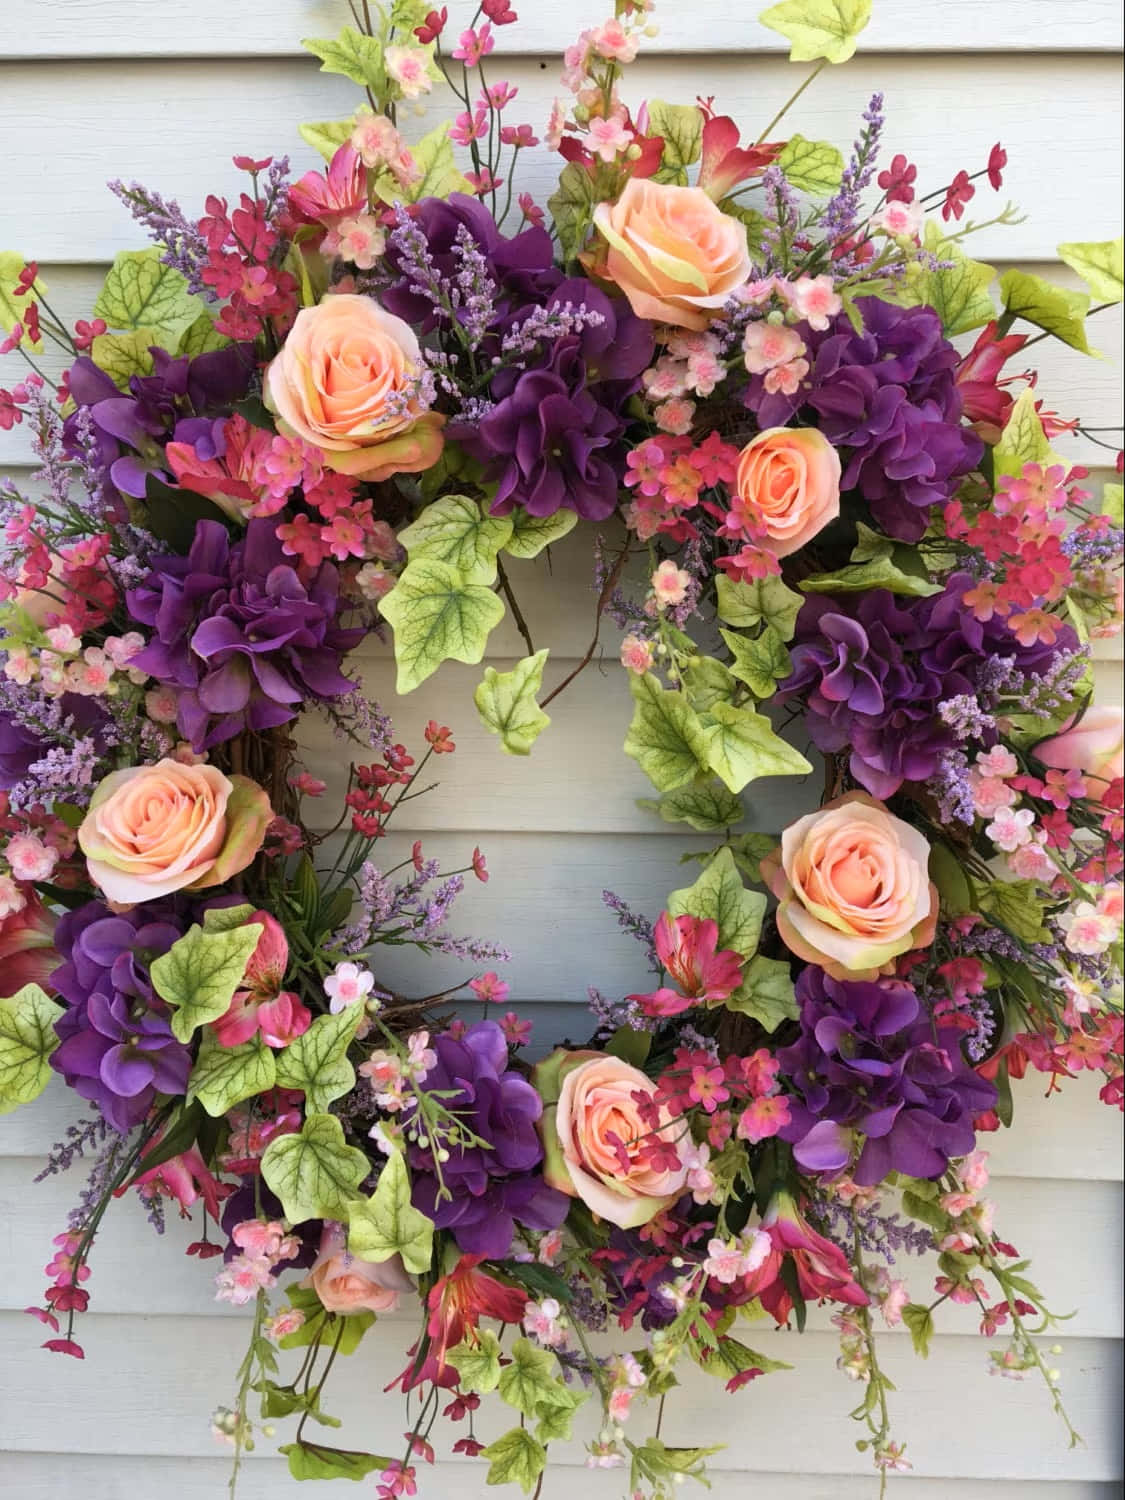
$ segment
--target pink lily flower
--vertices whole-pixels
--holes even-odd
[[[288,944],[281,925],[268,913],[258,910],[249,920],[262,925],[263,931],[247,966],[242,987],[235,993],[228,1011],[213,1024],[216,1037],[222,1046],[233,1047],[242,1044],[259,1032],[268,1047],[281,1049],[308,1030],[312,1020],[312,1014],[296,994],[281,989],[288,962]]]
[[[680,1014],[701,1002],[711,1005],[721,1003],[738,987],[742,977],[741,958],[731,950],[717,950],[718,928],[715,921],[686,915],[674,918],[664,911],[656,924],[654,938],[657,956],[679,989],[661,988],[651,993],[628,995],[627,999],[637,1004],[646,1015],[666,1017]]]
[[[710,116],[704,124],[698,185],[716,202],[729,195],[736,185],[758,174],[776,158],[783,146],[784,142],[764,143],[747,148],[739,147],[739,130],[732,118],[724,116]]]

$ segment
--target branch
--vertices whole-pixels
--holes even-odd
[[[618,583],[629,553],[629,540],[627,536],[601,589],[597,603],[594,634],[585,654],[572,671],[541,702],[540,707],[545,708],[554,699],[561,694],[590,663],[599,644],[601,622],[606,606]]]

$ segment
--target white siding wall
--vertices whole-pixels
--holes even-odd
[[[340,116],[354,105],[354,90],[299,53],[298,37],[329,34],[347,19],[344,0],[162,0],[4,0],[0,60],[0,138],[6,142],[0,244],[38,257],[60,313],[85,314],[108,258],[141,237],[102,185],[109,176],[134,177],[197,208],[205,191],[234,189],[233,152],[286,151],[312,164],[295,131],[300,120]],[[40,1269],[78,1183],[30,1181],[72,1115],[69,1097],[57,1090],[0,1126],[0,1491],[16,1500],[220,1497],[227,1468],[206,1434],[210,1408],[227,1398],[245,1327],[210,1299],[208,1270],[184,1257],[181,1225],[157,1243],[132,1203],[110,1218],[95,1264],[84,1366],[36,1352],[37,1327],[19,1311],[41,1295]],[[700,839],[657,825],[633,806],[647,786],[620,749],[629,708],[612,654],[555,704],[555,721],[528,763],[502,757],[474,724],[471,669],[447,668],[412,698],[394,705],[387,654],[372,649],[366,677],[411,740],[431,715],[453,725],[459,746],[440,792],[417,802],[392,843],[423,837],[431,853],[452,859],[479,840],[489,854],[493,882],[467,893],[458,922],[511,943],[513,993],[536,1012],[541,1042],[580,1029],[585,985],[618,991],[636,981],[635,950],[602,913],[597,893],[607,885],[651,912],[681,877],[677,859]],[[1079,1311],[1060,1339],[1065,1394],[1086,1446],[1069,1453],[1040,1388],[989,1380],[971,1318],[950,1319],[928,1362],[915,1361],[903,1334],[887,1335],[886,1363],[899,1388],[895,1411],[918,1472],[901,1484],[916,1500],[1107,1500],[1120,1493],[1120,1127],[1084,1081],[1045,1101],[1033,1081],[1018,1092],[1019,1134],[993,1143],[1001,1231],[1035,1260],[1035,1273],[1057,1308]],[[1029,214],[1018,228],[983,233],[972,252],[984,259],[1032,261],[1049,274],[1059,240],[1115,235],[1120,215],[1120,8],[1115,0],[875,0],[876,15],[855,62],[825,75],[799,105],[792,127],[845,144],[871,91],[886,90],[890,148],[908,152],[931,177],[980,161],[998,137],[1010,150],[1009,189]],[[834,1369],[833,1334],[821,1314],[806,1337],[764,1332],[756,1342],[799,1368],[756,1383],[735,1400],[693,1379],[670,1406],[669,1441],[727,1442],[713,1492],[727,1500],[753,1489],[766,1500],[858,1500],[875,1492],[846,1414],[855,1392]],[[669,0],[661,35],[631,74],[636,93],[687,100],[704,91],[752,127],[794,86],[777,37],[755,25],[756,0]],[[557,681],[588,640],[593,608],[588,532],[558,548],[550,581],[537,563],[512,566],[535,636],[555,648],[547,678]],[[498,34],[530,118],[541,119],[554,89],[558,50],[580,26],[603,18],[600,0],[528,6],[528,22]],[[344,1370],[332,1397],[356,1446],[394,1445],[404,1425],[398,1400],[381,1396],[410,1332],[397,1320]],[[1051,407],[1099,426],[1120,420],[1120,322],[1103,316],[1095,326],[1104,364],[1044,345],[1042,388]],[[751,819],[777,828],[815,792],[785,782],[753,789]],[[548,1476],[543,1500],[556,1500],[578,1483],[591,1500],[620,1496],[619,1476],[563,1471]],[[425,1493],[460,1500],[486,1495],[480,1467],[448,1463]],[[264,1451],[251,1457],[240,1493],[248,1500],[283,1493],[283,1464]],[[19,477],[31,460],[23,428],[0,436],[0,469]],[[1099,664],[1099,692],[1120,702],[1120,645],[1113,642]],[[387,975],[409,989],[433,982],[404,956]],[[310,762],[333,775],[332,743],[309,732]],[[496,662],[523,654],[507,624],[493,640]],[[541,195],[555,167],[541,155],[529,172]],[[1108,455],[1073,443],[1065,452],[1095,467]],[[471,11],[465,0],[449,0],[455,22]]]

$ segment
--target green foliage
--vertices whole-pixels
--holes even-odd
[[[293,1224],[316,1218],[347,1220],[360,1184],[371,1168],[363,1152],[346,1144],[340,1120],[326,1114],[310,1114],[300,1132],[276,1137],[268,1145],[261,1161],[262,1178],[281,1201],[286,1218]]]
[[[715,658],[708,656],[692,655],[681,663],[681,680],[692,707],[698,712],[705,712],[720,702],[731,702],[737,691],[736,682],[730,670]]]
[[[306,38],[300,44],[322,62],[320,72],[343,75],[365,89],[369,89],[377,98],[387,91],[387,78],[383,57],[383,46],[381,40],[345,26],[336,38],[328,39]]]
[[[801,580],[800,587],[804,592],[825,593],[852,593],[881,588],[900,595],[926,597],[941,592],[941,585],[932,583],[925,577],[922,563],[915,547],[895,543],[860,522],[857,527],[859,540],[851,555],[851,565],[830,573],[812,575]]]
[[[148,376],[153,371],[153,359],[150,347],[159,342],[153,330],[146,327],[119,333],[105,333],[94,337],[90,352],[93,361],[121,390],[126,390],[132,375]]]
[[[354,126],[354,116],[344,120],[309,122],[299,126],[299,133],[304,141],[321,155],[326,161],[330,161],[340,146],[350,139]]]
[[[376,184],[376,191],[383,200],[389,202],[399,201],[416,202],[425,197],[445,198],[456,192],[472,193],[472,186],[457,167],[447,125],[443,124],[429,132],[411,147],[411,155],[420,176],[404,188],[389,173],[381,174]]]
[[[245,1043],[232,1047],[223,1047],[209,1027],[203,1032],[197,1057],[191,1072],[186,1096],[189,1101],[197,1099],[212,1118],[220,1118],[238,1102],[272,1088],[276,1081],[276,1065],[273,1051],[257,1036]]]
[[[335,1350],[342,1355],[350,1355],[357,1350],[365,1334],[376,1322],[375,1314],[368,1310],[353,1314],[343,1315],[326,1312],[315,1290],[292,1283],[287,1290],[290,1306],[304,1312],[305,1320],[301,1326],[280,1341],[280,1347],[286,1351],[313,1345]]]
[[[355,1003],[336,1014],[323,1014],[313,1020],[307,1031],[278,1053],[276,1061],[277,1084],[282,1087],[300,1090],[305,1096],[305,1108],[312,1113],[325,1113],[330,1104],[350,1091],[355,1084],[355,1071],[346,1054],[365,1011],[362,1003]]]
[[[573,530],[579,520],[576,511],[560,510],[549,516],[537,517],[522,509],[518,509],[511,515],[512,532],[503,549],[507,554],[520,559],[533,559],[549,545],[561,540]]]
[[[142,250],[118,252],[94,306],[94,315],[105,320],[111,330],[148,330],[150,342],[175,344],[205,310],[203,302],[188,292],[184,275],[161,262],[162,251],[157,246]]]
[[[909,1303],[903,1309],[903,1320],[910,1333],[915,1352],[923,1358],[928,1358],[930,1342],[934,1332],[934,1321],[930,1309],[923,1304]]]
[[[769,720],[750,706],[740,707],[718,701],[710,709],[704,722],[705,752],[706,763],[734,793],[740,792],[749,782],[764,776],[799,775],[811,772],[811,764],[793,747],[775,733]]]
[[[797,62],[824,59],[833,64],[843,63],[854,55],[858,37],[870,20],[871,0],[785,0],[759,15],[762,23],[790,41],[790,60]]]
[[[310,1480],[342,1478],[361,1480],[370,1473],[385,1469],[391,1462],[390,1458],[361,1451],[329,1447],[304,1440],[280,1446],[279,1451],[287,1456],[290,1476],[298,1480]]]
[[[162,999],[173,1008],[170,1024],[174,1036],[181,1042],[187,1042],[199,1026],[218,1019],[226,1013],[263,931],[261,923],[250,923],[227,930],[209,931],[195,924],[164,954],[152,963],[150,971],[154,987]]]
[[[606,1053],[641,1069],[650,1055],[652,1044],[652,1033],[635,1030],[631,1027],[626,1025],[616,1029],[605,1046]]]
[[[777,848],[778,842],[776,836],[755,832],[749,832],[729,838],[728,844],[736,865],[748,879],[756,883],[762,883],[760,869],[761,861]]]
[[[669,1494],[671,1486],[678,1486],[678,1476],[690,1477],[707,1486],[704,1467],[707,1458],[722,1450],[720,1446],[689,1448],[668,1447],[658,1437],[649,1437],[642,1446],[629,1443],[632,1456],[630,1484],[637,1487],[642,1480],[659,1487],[656,1494]]]
[[[782,637],[773,626],[767,625],[757,637],[749,637],[721,627],[720,634],[732,653],[731,673],[750,688],[756,697],[761,699],[773,697],[777,681],[789,675],[791,668],[790,656]]]
[[[1095,300],[1104,303],[1119,303],[1125,295],[1125,239],[1119,237],[1113,241],[1093,242],[1069,242],[1057,246],[1059,257],[1083,278]]]
[[[381,611],[393,628],[397,668],[396,692],[405,695],[431,675],[444,661],[452,659],[471,664],[481,662],[489,633],[503,617],[504,605],[489,587],[466,581],[451,564],[428,559],[410,562],[393,590],[382,602]]]
[[[759,1022],[763,1029],[771,1033],[784,1021],[797,1018],[798,1010],[788,963],[756,954],[745,968],[742,981],[738,988],[725,1002],[726,1008],[748,1016]]]
[[[1087,294],[1051,284],[1041,277],[1014,269],[1005,273],[1000,280],[1000,289],[1006,313],[1011,317],[1023,319],[1053,335],[1069,346],[1088,354],[1092,352],[1086,338],[1085,317],[1091,303]]]
[[[586,1392],[563,1386],[559,1391],[557,1400],[539,1405],[536,1436],[544,1444],[554,1441],[569,1441],[573,1435],[573,1419],[577,1410],[588,1398]]]
[[[411,562],[424,559],[446,563],[458,571],[466,583],[492,584],[497,578],[497,554],[511,537],[513,526],[511,519],[489,516],[478,501],[465,495],[446,495],[429,505],[413,523],[398,534],[398,540],[406,549]]]
[[[1102,503],[1102,514],[1107,515],[1115,525],[1120,526],[1125,523],[1125,486],[1117,483],[1107,483],[1103,486]]]
[[[839,187],[843,172],[844,163],[842,155],[834,145],[820,141],[810,141],[798,133],[790,137],[778,157],[776,163],[793,189],[811,196],[829,196]]]
[[[409,1178],[404,1157],[397,1151],[391,1153],[380,1174],[375,1192],[370,1199],[350,1202],[348,1244],[354,1253],[369,1261],[381,1262],[399,1254],[407,1270],[419,1275],[429,1270],[433,1251],[433,1224],[425,1215],[411,1205]]]
[[[727,624],[741,628],[751,628],[761,623],[771,626],[784,642],[793,638],[798,613],[803,603],[801,595],[789,589],[777,575],[747,583],[720,574],[716,579],[719,618]]]
[[[791,1365],[761,1354],[732,1337],[723,1334],[714,1342],[704,1336],[688,1341],[688,1349],[696,1363],[708,1374],[727,1381],[748,1371],[755,1371],[762,1374],[791,1369]]]
[[[573,259],[584,245],[591,227],[595,205],[594,186],[590,175],[579,163],[568,163],[561,172],[558,189],[548,198],[547,207],[555,226],[563,262]]]
[[[513,1483],[518,1484],[526,1495],[531,1493],[546,1465],[546,1448],[525,1428],[517,1427],[512,1429],[483,1450],[482,1456],[490,1463],[486,1483],[491,1486]]]
[[[1056,460],[1035,406],[1036,396],[1034,390],[1029,387],[1023,391],[1013,404],[999,442],[992,452],[996,477],[1019,475],[1025,464],[1032,462],[1048,465]]]
[[[935,839],[931,843],[929,863],[929,873],[939,893],[943,914],[950,916],[964,915],[976,909],[976,895],[972,880],[965,869],[962,861],[950,846],[943,841]]]
[[[979,894],[979,909],[1021,942],[1028,943],[1049,941],[1044,926],[1044,910],[1038,883],[1027,878],[1008,881],[998,880],[982,888]]]
[[[458,1372],[460,1388],[465,1391],[484,1395],[496,1390],[500,1377],[500,1343],[495,1333],[488,1329],[478,1329],[475,1343],[463,1342],[447,1352],[446,1361]]]
[[[667,908],[671,916],[689,915],[715,921],[718,928],[718,948],[732,950],[745,960],[756,952],[767,903],[764,895],[746,890],[738,873],[731,851],[725,847],[720,849],[692,886],[674,891],[669,895]]]
[[[0,329],[9,334],[17,322],[23,323],[27,301],[34,299],[29,297],[17,298],[12,294],[26,263],[22,255],[12,251],[0,251]],[[37,278],[33,285],[33,293],[41,297],[45,295],[48,289],[46,282]],[[25,346],[34,353],[43,351],[42,338],[32,343],[25,333]]]
[[[227,347],[232,342],[227,336],[218,332],[209,313],[203,312],[184,330],[177,346],[177,354],[192,358]]]
[[[38,984],[28,983],[10,997],[0,998],[0,1114],[6,1113],[20,1105],[29,1103],[41,1094],[50,1079],[49,1057],[59,1043],[53,1024],[63,1013],[63,1007],[49,998]]]
[[[739,798],[732,793],[717,779],[706,782],[695,782],[667,793],[658,800],[639,799],[638,805],[659,815],[663,821],[670,823],[685,822],[698,831],[709,832],[721,830],[739,822],[744,817],[744,808]]]
[[[625,753],[636,760],[655,787],[662,793],[672,791],[693,780],[707,764],[707,742],[700,719],[682,694],[663,688],[653,674],[631,675],[630,688],[636,707],[624,745]]]
[[[922,303],[932,306],[940,317],[944,333],[950,338],[983,326],[996,316],[996,309],[989,289],[996,275],[995,268],[986,263],[970,259],[955,240],[946,240],[936,222],[927,221],[925,228],[925,248],[939,260],[954,262],[947,268],[925,271],[918,267],[918,273],[909,277],[904,287],[911,304]]]
[[[660,171],[656,179],[662,182],[686,185],[688,181],[687,167],[700,158],[703,121],[702,111],[697,107],[671,104],[661,100],[650,100],[648,105],[649,115],[649,134],[662,136],[664,143]]]
[[[526,756],[541,732],[551,723],[550,717],[538,706],[537,696],[542,686],[543,669],[548,655],[547,647],[523,659],[510,672],[502,673],[491,667],[485,669],[484,677],[474,693],[474,701],[483,724],[492,733],[499,735],[503,750],[508,754]]]
[[[554,1354],[533,1344],[526,1338],[521,1337],[514,1342],[509,1353],[510,1362],[501,1369],[497,1388],[502,1399],[526,1417],[535,1418],[543,1407],[573,1407],[567,1387],[557,1373],[558,1365]]]

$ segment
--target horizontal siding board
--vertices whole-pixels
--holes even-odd
[[[133,1457],[0,1452],[0,1482],[11,1500],[58,1500],[62,1496],[81,1494],[83,1500],[122,1500],[166,1494],[177,1500],[217,1500],[225,1494],[231,1460],[219,1457],[166,1460]],[[743,1475],[722,1467],[710,1469],[713,1495],[719,1500],[734,1500],[750,1492],[763,1500],[872,1500],[876,1483],[872,1475],[850,1476],[791,1473],[770,1475],[766,1493],[759,1483],[750,1491]],[[957,1500],[1120,1500],[1120,1487],[1097,1481],[1008,1481],[960,1479],[956,1489]],[[580,1488],[583,1500],[622,1500],[622,1475],[616,1471],[586,1470],[574,1475],[572,1465],[553,1468],[543,1488],[542,1500],[563,1500]],[[485,1485],[485,1463],[445,1459],[434,1474],[423,1473],[422,1494],[442,1495],[442,1483],[454,1487],[458,1500],[495,1500],[496,1490]],[[284,1459],[265,1457],[241,1470],[236,1500],[279,1500],[291,1483]],[[900,1500],[949,1500],[948,1481],[915,1475],[895,1480]],[[298,1500],[341,1500],[341,1482],[302,1482]]]
[[[139,24],[135,0],[9,0],[9,14],[0,56],[58,58],[104,56],[234,56],[244,50],[259,56],[293,56],[300,37],[328,35],[351,20],[345,0],[274,0],[255,20],[252,36],[231,24],[225,0],[165,0],[158,24]],[[976,0],[946,0],[940,8],[925,0],[897,0],[877,6],[860,42],[864,52],[883,51],[1114,51],[1122,46],[1121,13],[1112,0],[998,0],[982,10]],[[698,53],[788,50],[783,38],[758,23],[760,5],[741,0],[698,0],[692,7],[663,0],[653,15],[659,33],[645,42],[646,51]],[[497,29],[497,52],[563,49],[582,27],[600,23],[609,7],[601,0],[577,0],[568,6],[524,6],[518,26]],[[474,15],[477,0],[449,0],[450,32],[454,35]]]
[[[111,71],[92,63],[0,63],[0,131],[5,139],[65,139],[68,148],[52,160],[51,202],[67,204],[66,214],[47,211],[40,162],[32,151],[14,152],[7,163],[2,239],[32,239],[41,260],[108,259],[117,249],[140,243],[141,233],[101,185],[110,177],[136,178],[194,208],[208,192],[236,192],[243,180],[229,161],[233,152],[293,154],[296,163],[312,160],[296,134],[298,121],[343,115],[356,107],[359,92],[344,79],[319,73],[312,60],[213,61],[204,68],[176,61],[116,62]],[[1028,214],[1022,225],[985,230],[972,241],[974,254],[1019,259],[1049,259],[1061,239],[1109,237],[1117,232],[1122,166],[1115,133],[1105,126],[1119,111],[1120,68],[1113,57],[1076,56],[1063,67],[1049,56],[861,57],[844,69],[829,69],[793,112],[788,128],[843,143],[853,139],[866,101],[875,90],[886,90],[888,145],[917,160],[921,181],[940,186],[961,166],[977,167],[999,136],[1012,157],[1004,189]],[[792,73],[775,59],[718,56],[707,63],[707,84],[723,107],[753,132],[792,91]],[[635,64],[630,97],[692,98],[699,88],[698,69],[686,58],[651,58]],[[504,70],[521,91],[522,117],[541,124],[557,89],[555,67],[516,57]],[[528,154],[524,185],[541,199],[557,176],[557,160],[541,150]],[[1044,160],[1081,162],[1080,172],[1043,172]],[[990,218],[996,200],[982,192],[972,206]],[[161,121],[161,129],[138,128],[137,121]]]
[[[995,1177],[988,1192],[996,1205],[996,1233],[1031,1261],[1030,1275],[1054,1309],[1075,1315],[1065,1324],[1066,1337],[1120,1338],[1122,1331],[1122,1298],[1117,1272],[1122,1261],[1120,1183],[1041,1181]],[[199,1221],[179,1221],[170,1205],[164,1236],[158,1236],[147,1223],[141,1205],[132,1195],[104,1221],[91,1262],[91,1308],[100,1316],[174,1314],[193,1318],[245,1316],[236,1309],[213,1300],[216,1263],[186,1256],[185,1249],[199,1234]],[[18,1311],[39,1301],[43,1290],[42,1265],[82,1183],[81,1169],[31,1185],[40,1161],[0,1158],[0,1261],[12,1268],[0,1287],[0,1311]],[[936,1257],[901,1255],[893,1271],[908,1281],[914,1300],[927,1300],[937,1274]],[[938,1331],[944,1335],[977,1333],[980,1313],[973,1307],[946,1304],[937,1315]],[[416,1309],[411,1298],[387,1319],[387,1338],[404,1350],[412,1340]],[[1076,1262],[1069,1238],[1050,1233],[1052,1222],[1083,1225],[1084,1252]],[[830,1307],[810,1308],[809,1329],[831,1332]],[[902,1326],[885,1334],[889,1340],[909,1337]],[[38,1327],[29,1321],[27,1337],[30,1348]],[[746,1338],[755,1345],[757,1326]]]
[[[214,1451],[207,1421],[216,1404],[230,1401],[229,1383],[247,1337],[245,1320],[86,1316],[82,1327],[85,1364],[28,1350],[40,1334],[21,1313],[0,1313],[0,1368],[15,1375],[5,1396],[6,1447],[14,1451],[41,1451],[47,1440],[56,1451],[202,1457]],[[1069,1451],[1063,1428],[1050,1415],[1048,1397],[1038,1385],[989,1379],[986,1342],[975,1337],[946,1336],[935,1339],[928,1361],[917,1360],[905,1338],[883,1339],[880,1360],[897,1389],[893,1404],[896,1436],[907,1440],[917,1473],[932,1478],[1109,1481],[1119,1477],[1116,1444],[1121,1397],[1120,1342],[1097,1339],[1060,1339],[1059,1367],[1072,1420],[1087,1444]],[[834,1334],[767,1331],[760,1324],[745,1333],[760,1352],[796,1366],[755,1382],[734,1402],[701,1373],[689,1369],[666,1411],[663,1436],[671,1445],[726,1443],[719,1464],[760,1476],[791,1472],[796,1462],[813,1475],[868,1475],[868,1461],[854,1450],[857,1429],[846,1417],[856,1398],[855,1388],[834,1367],[839,1342]],[[341,1444],[396,1452],[405,1424],[400,1399],[376,1396],[404,1365],[400,1339],[368,1338],[331,1387],[326,1407],[343,1418]],[[575,1436],[585,1441],[597,1428],[590,1403],[578,1415]],[[502,1430],[503,1416],[491,1409],[479,1427],[489,1438]],[[800,1428],[815,1412],[816,1443],[799,1443]],[[268,1457],[264,1444],[249,1457],[252,1464]],[[576,1445],[561,1445],[560,1456],[578,1457]]]

